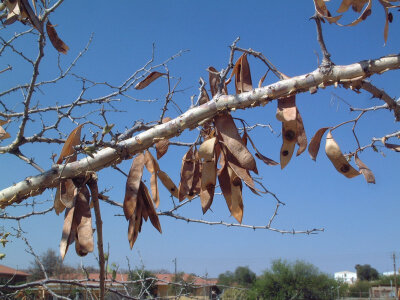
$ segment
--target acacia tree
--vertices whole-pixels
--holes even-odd
[[[200,78],[199,97],[193,97],[190,109],[171,120],[167,114],[169,108],[176,105],[174,98],[178,92],[179,80],[171,75],[168,69],[168,62],[183,54],[180,52],[160,64],[154,64],[154,57],[118,85],[93,81],[74,72],[75,66],[88,49],[90,42],[68,66],[58,62],[56,76],[49,78],[40,73],[45,51],[52,51],[48,40],[58,52],[67,54],[69,47],[58,35],[50,20],[55,9],[62,9],[62,0],[51,3],[33,1],[32,7],[27,0],[2,1],[3,19],[8,38],[1,38],[0,55],[10,55],[28,64],[32,74],[27,84],[18,83],[1,92],[0,153],[13,155],[39,171],[38,175],[28,177],[0,191],[0,205],[5,211],[2,218],[17,220],[54,211],[58,214],[66,212],[60,248],[62,258],[66,255],[69,245],[75,242],[76,253],[83,256],[94,250],[91,208],[95,214],[100,273],[101,297],[104,297],[105,261],[103,247],[102,224],[99,200],[121,208],[128,222],[128,240],[132,248],[137,238],[143,222],[149,220],[161,232],[158,216],[162,215],[191,222],[272,230],[282,233],[314,233],[322,229],[284,230],[273,227],[273,222],[283,202],[254,177],[258,170],[254,156],[267,165],[279,165],[284,169],[291,159],[298,144],[297,156],[307,149],[312,159],[316,159],[322,139],[326,133],[325,152],[338,172],[349,178],[363,174],[369,184],[376,182],[373,173],[360,159],[360,153],[371,149],[376,150],[380,143],[389,150],[399,151],[399,146],[387,141],[399,136],[398,130],[364,144],[357,136],[358,121],[373,111],[389,110],[396,121],[400,120],[400,108],[397,100],[365,79],[375,75],[400,68],[399,55],[392,55],[363,61],[344,66],[337,66],[332,62],[323,38],[321,22],[339,23],[342,14],[352,7],[360,16],[348,25],[357,25],[370,15],[372,2],[362,0],[342,1],[336,16],[331,13],[322,0],[315,0],[315,21],[318,39],[323,57],[320,66],[312,72],[290,78],[277,69],[261,52],[240,48],[237,39],[231,44],[228,65],[220,71],[213,67],[208,67],[208,82]],[[306,92],[314,93],[329,86],[340,86],[355,92],[365,91],[385,102],[381,105],[363,109],[351,108],[358,116],[334,126],[324,127],[317,131],[308,144],[302,118],[296,103],[296,95]],[[249,132],[253,127],[243,120],[234,120],[235,110],[261,106],[271,102],[277,104],[276,116],[282,127],[282,144],[279,163],[259,152]],[[119,112],[117,105],[119,98],[132,99],[131,90],[144,88],[163,77],[168,83],[168,90],[158,120],[137,121],[133,124],[112,124],[108,121],[110,112]],[[244,206],[242,196],[243,185],[256,194],[269,193],[276,201],[276,207],[266,225],[260,226],[242,224]],[[215,191],[219,186],[229,210],[238,223],[209,221],[193,219],[178,214],[179,209],[189,204],[194,197],[200,197],[203,214],[211,207]],[[127,177],[124,204],[109,199],[106,191],[99,191],[97,171],[112,167]],[[62,105],[39,99],[38,95],[55,84],[61,85],[70,77],[79,82],[79,95],[75,100]],[[161,170],[157,160],[166,155],[172,155],[168,149],[173,146],[189,147],[182,160],[180,182],[176,186],[167,173]],[[54,154],[52,168],[44,169],[28,148],[47,144],[64,146],[59,155]],[[335,130],[351,123],[356,145],[353,151],[344,155],[333,137]],[[165,211],[156,211],[159,201],[158,178],[180,203]],[[258,82],[258,88],[254,88],[248,59],[251,55],[265,65],[266,73]],[[42,211],[36,211],[37,195],[56,187],[54,206]],[[385,12],[384,40],[388,40],[388,27],[393,17],[390,11],[399,1],[379,0]],[[200,130],[194,142],[177,142],[171,139],[194,127]],[[28,204],[32,210],[23,216],[12,216],[8,211],[15,205]],[[45,280],[27,285],[9,288],[13,291],[37,285],[45,286],[52,281],[46,276]],[[129,174],[118,167],[119,162],[134,158]],[[144,166],[150,173],[150,191],[142,179]],[[27,26],[25,31],[15,34],[12,28],[20,21]],[[277,78],[275,83],[263,85],[269,71]],[[32,48],[28,51],[20,51],[18,42],[22,40]],[[22,101],[16,103],[12,99],[22,90]],[[1,73],[12,72],[12,65],[3,68]],[[27,238],[23,237],[30,252],[34,253]],[[70,121],[76,129],[66,131]],[[148,150],[154,146],[157,158]],[[98,88],[103,92],[101,96],[95,96]],[[19,237],[23,229],[19,227],[17,230]],[[349,162],[353,158],[357,168]]]

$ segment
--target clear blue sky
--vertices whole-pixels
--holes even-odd
[[[173,259],[177,258],[178,270],[212,277],[245,264],[259,275],[276,257],[291,260],[301,259],[313,263],[326,273],[353,269],[355,264],[370,264],[381,272],[392,270],[391,252],[400,253],[398,234],[400,209],[398,187],[399,158],[397,153],[384,151],[385,157],[368,149],[360,156],[375,174],[377,184],[369,186],[361,176],[350,180],[337,173],[322,151],[315,164],[306,153],[293,159],[282,172],[279,167],[269,167],[257,162],[264,185],[286,203],[273,225],[278,228],[302,230],[322,227],[326,231],[315,235],[283,235],[269,231],[191,224],[166,217],[160,217],[163,232],[162,236],[146,222],[132,251],[127,240],[127,223],[124,218],[113,216],[123,211],[102,203],[105,246],[110,245],[110,260],[125,268],[127,256],[132,266],[143,264],[149,269],[167,269],[173,271]],[[84,47],[93,32],[94,40],[74,71],[94,81],[119,84],[151,57],[152,42],[156,44],[155,61],[160,62],[183,49],[191,50],[169,64],[171,74],[182,79],[179,87],[184,90],[173,98],[184,110],[190,106],[190,96],[198,92],[198,77],[208,78],[206,68],[211,65],[219,69],[226,67],[229,53],[228,46],[239,36],[239,46],[260,51],[289,77],[310,72],[317,67],[317,54],[321,57],[316,38],[314,22],[309,20],[315,9],[312,1],[226,1],[106,1],[66,1],[51,18],[59,34],[71,49],[60,61],[66,66]],[[335,64],[346,64],[398,52],[400,41],[397,14],[390,29],[388,45],[383,47],[383,9],[374,3],[372,16],[356,27],[346,28],[323,24],[326,42]],[[339,88],[329,88],[312,95],[303,93],[296,98],[309,140],[320,127],[332,126],[355,117],[346,105],[333,95],[338,95],[356,107],[368,107],[383,104],[365,93],[358,94]],[[115,129],[122,131],[137,119],[154,120],[159,117],[166,89],[165,81],[160,80],[146,90],[129,92],[130,96],[141,99],[160,99],[154,103],[138,103],[125,98],[115,106],[125,112],[109,114],[109,121],[116,124]],[[48,248],[58,249],[64,217],[52,213],[20,222],[35,250],[40,254]],[[389,111],[379,111],[360,121],[359,134],[362,144],[369,144],[371,137],[379,137],[400,129]],[[273,212],[275,202],[270,196],[258,197],[246,191],[244,195],[244,224],[265,225]],[[10,155],[1,155],[0,189],[38,172]],[[73,79],[63,85],[50,87],[34,99],[44,104],[70,102],[79,94],[79,84]],[[190,217],[233,222],[222,196],[216,196],[211,210],[203,218],[199,199],[180,212]],[[270,124],[278,133],[281,125],[275,118],[276,104],[272,103],[264,107],[234,113],[251,124],[259,123]],[[278,160],[281,138],[267,129],[255,129],[251,135],[262,153]],[[7,256],[0,263],[25,269],[33,258],[26,253],[24,243],[13,238],[3,250]],[[115,201],[123,201],[126,180],[117,171],[100,171],[100,189],[112,188],[108,195]],[[159,165],[178,183],[183,149],[170,149]],[[37,158],[40,165],[47,169],[51,166],[50,155],[60,151],[61,146],[24,146],[23,151]],[[398,70],[374,77],[371,81],[394,97],[399,97]],[[41,80],[52,78],[57,72],[57,54],[48,45],[44,64],[40,72]],[[0,75],[2,86],[11,86],[20,79],[27,81],[31,73],[24,71],[25,64],[17,62],[11,75]],[[343,151],[351,151],[356,146],[349,126],[334,132]],[[265,68],[254,59],[249,58],[254,83],[264,74]],[[71,248],[64,261],[74,266],[81,261]],[[172,207],[167,192],[162,190],[160,210]],[[195,136],[189,132],[174,140],[189,142]],[[0,69],[14,62],[4,55],[0,60]],[[94,255],[89,255],[82,260],[87,265],[96,265]],[[36,48],[31,42],[18,46],[34,53]],[[53,190],[35,198],[40,201],[51,199]],[[175,118],[179,113],[171,107],[167,114]],[[71,132],[72,125],[65,122],[65,133]],[[13,222],[4,222],[5,229],[17,225]],[[130,161],[119,166],[128,172]],[[91,96],[99,96],[104,90],[98,88]],[[13,102],[21,102],[20,94],[15,94]],[[24,26],[16,25],[11,31],[23,30]],[[14,215],[22,214],[22,210],[13,210]],[[276,79],[269,75],[268,84]]]

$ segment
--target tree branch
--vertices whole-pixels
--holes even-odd
[[[325,74],[319,69],[307,74],[280,81],[270,85],[237,95],[218,95],[211,101],[198,107],[193,108],[167,123],[158,125],[129,139],[119,142],[112,148],[104,148],[92,157],[86,157],[78,161],[63,165],[55,165],[49,170],[39,175],[28,178],[14,185],[0,191],[0,207],[4,208],[13,203],[42,193],[45,189],[55,187],[61,178],[73,178],[84,174],[88,171],[97,171],[112,165],[118,164],[123,160],[129,159],[137,152],[146,149],[162,138],[169,138],[180,135],[183,130],[197,127],[205,120],[212,118],[222,111],[234,109],[243,109],[263,105],[274,99],[307,91],[311,88],[323,87],[338,84],[344,84],[369,77],[374,74],[380,74],[387,71],[400,68],[400,55],[390,55],[378,59],[358,62],[347,66],[333,66],[329,74]]]

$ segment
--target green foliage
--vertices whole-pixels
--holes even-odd
[[[362,280],[356,280],[358,281],[354,284],[350,286],[349,285],[348,297],[367,298],[369,297],[369,292],[371,285],[372,284],[368,281]]]
[[[395,282],[395,276],[393,275],[389,275],[391,276],[381,276],[378,281],[373,284],[375,286],[394,286]],[[398,285],[400,282],[400,275],[397,275],[396,278]]]
[[[379,278],[379,274],[377,270],[369,265],[370,264],[361,265],[357,264],[355,267],[355,268],[357,272],[357,279],[363,281],[369,281],[378,280]]]
[[[316,299],[322,300],[327,299],[334,299],[338,293],[344,292],[345,286],[327,275],[320,272],[314,265],[301,261],[297,261],[293,264],[283,260],[275,260],[272,264],[271,270],[267,270],[256,281],[250,293],[249,299],[290,299],[307,299],[311,300]]]
[[[157,297],[157,288],[155,284],[155,279],[154,281],[155,275],[151,271],[143,269],[136,269],[129,272],[128,278],[131,281],[145,280],[144,281],[132,284],[130,284],[128,288],[130,289],[130,294],[136,296],[140,299],[144,297]]]
[[[249,294],[248,290],[244,289],[230,288],[226,289],[225,289],[221,297],[222,300],[242,300],[247,299],[249,298]]]
[[[228,271],[219,275],[218,280],[218,284],[221,285],[227,286],[231,286],[250,287],[256,280],[256,274],[250,270],[248,266],[238,266],[234,272],[232,272]]]

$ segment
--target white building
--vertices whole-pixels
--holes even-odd
[[[351,284],[355,283],[357,279],[357,275],[355,272],[347,271],[342,271],[340,272],[335,272],[334,274],[334,278],[337,280],[339,280],[349,284]]]

